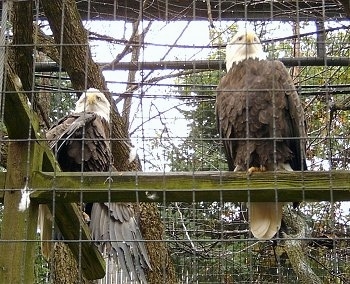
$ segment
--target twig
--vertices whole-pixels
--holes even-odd
[[[211,7],[210,0],[206,0],[207,8],[208,16],[208,20],[211,28],[215,28],[214,23],[213,25],[213,20]]]
[[[189,235],[185,224],[184,222],[182,213],[179,207],[177,202],[175,202],[175,207],[176,207],[180,217],[180,221],[182,225],[184,232],[187,238],[190,242],[191,246],[193,250],[197,251],[197,249],[194,244]]]
[[[342,279],[343,283],[347,283],[346,279],[343,278],[345,277],[342,277],[338,274],[333,271],[334,270],[329,269],[322,263],[316,258],[313,256],[309,254],[308,253],[308,257],[314,261],[321,266],[324,270],[328,271],[328,273],[340,279]]]
[[[168,112],[181,105],[185,105],[188,103],[186,102],[182,103],[177,105],[178,106],[173,106],[163,111],[161,111],[157,114],[151,117],[146,120],[141,124],[139,125],[131,131],[130,132],[130,136],[132,136],[141,126],[150,121],[158,117],[159,117],[167,112]]]
[[[181,76],[189,75],[204,72],[208,70],[189,70],[187,71],[182,71],[175,73],[165,75],[157,77],[155,77],[143,82],[142,84],[139,84],[134,85],[127,89],[124,93],[120,94],[120,96],[128,95],[133,92],[140,88],[143,83],[143,85],[145,85],[157,82],[163,80],[171,78],[175,78]]]

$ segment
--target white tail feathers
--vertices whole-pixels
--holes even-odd
[[[282,216],[282,208],[284,203],[278,202],[251,202],[248,207],[249,207],[249,215],[250,229],[254,237],[260,239],[264,240],[268,240],[272,238],[279,230],[281,226]],[[276,168],[272,165],[267,165],[268,170],[293,171],[289,163],[278,163]]]
[[[250,229],[255,238],[262,239],[266,239],[264,240],[270,239],[277,233],[281,226],[282,214],[282,209],[283,203],[269,202],[252,202],[249,206],[249,213]]]

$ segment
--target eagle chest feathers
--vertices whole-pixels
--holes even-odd
[[[262,165],[268,167],[272,167],[275,161],[278,163],[284,163],[293,159],[293,153],[289,146],[290,142],[283,137],[293,137],[292,128],[293,128],[289,111],[288,92],[286,92],[286,83],[284,80],[286,70],[283,64],[278,61],[274,61],[247,59],[233,66],[219,84],[216,109],[217,113],[219,128],[229,162],[229,167],[232,171],[236,165],[246,168],[252,166],[257,167]]]

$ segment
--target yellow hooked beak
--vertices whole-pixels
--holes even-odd
[[[97,104],[97,95],[94,93],[87,93],[86,96],[86,104],[89,105]]]
[[[246,42],[250,44],[254,43],[255,39],[255,34],[251,32],[247,32],[246,37]]]

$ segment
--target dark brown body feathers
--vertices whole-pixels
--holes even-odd
[[[236,166],[243,166],[243,168],[265,166],[271,170],[274,163],[289,163],[293,170],[306,169],[304,153],[304,142],[305,134],[303,109],[291,78],[283,64],[279,61],[274,61],[247,59],[232,67],[228,73],[222,79],[218,86],[216,110],[219,130],[222,138],[230,170],[234,170]]]

